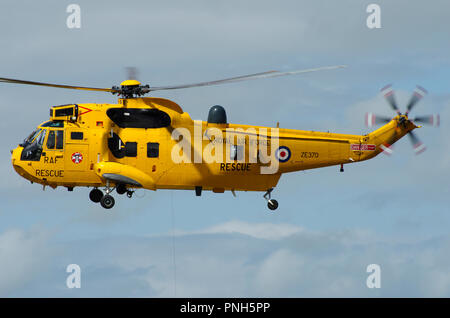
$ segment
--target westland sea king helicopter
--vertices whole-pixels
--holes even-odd
[[[338,69],[345,66],[331,66],[290,72],[271,71],[207,82],[172,86],[155,87],[143,85],[132,76],[117,86],[110,88],[99,88],[63,85],[4,78],[0,78],[0,82],[112,93],[119,96],[118,104],[71,104],[50,107],[50,119],[39,125],[18,147],[11,151],[13,167],[18,174],[31,182],[54,188],[64,185],[70,192],[75,187],[92,187],[89,198],[107,209],[114,207],[115,201],[111,195],[112,191],[132,197],[134,190],[139,188],[151,190],[164,189],[194,190],[199,197],[204,189],[217,193],[241,191],[265,191],[264,197],[270,210],[277,210],[278,202],[271,198],[271,193],[283,173],[338,165],[343,172],[343,165],[373,158],[382,152],[391,153],[393,144],[407,134],[418,154],[426,149],[412,130],[417,129],[416,123],[439,125],[439,115],[430,115],[410,118],[409,113],[426,92],[422,87],[417,87],[403,114],[399,109],[390,85],[382,89],[383,94],[396,114],[393,118],[381,117],[367,113],[366,124],[370,127],[376,124],[385,124],[378,129],[365,135],[356,135],[288,129],[255,126],[228,123],[225,109],[218,105],[211,107],[206,121],[195,121],[176,103],[167,99],[143,96],[154,91],[181,89],[230,83],[247,80],[299,74],[322,70]],[[207,160],[202,156],[208,148],[216,160]],[[267,173],[261,171],[274,162],[277,169]],[[175,160],[174,156],[182,156],[183,160]],[[261,144],[268,148],[262,152]]]

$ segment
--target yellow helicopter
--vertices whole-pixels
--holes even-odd
[[[391,145],[408,133],[418,154],[426,148],[412,131],[419,127],[413,122],[439,124],[439,115],[420,116],[410,120],[408,113],[427,91],[418,86],[404,114],[400,112],[395,101],[391,85],[383,88],[384,95],[397,114],[393,119],[368,114],[366,120],[368,127],[383,122],[382,127],[366,135],[355,135],[286,129],[234,124],[228,123],[225,109],[217,104],[210,108],[207,121],[195,121],[175,102],[161,98],[143,96],[153,91],[179,89],[229,83],[247,80],[299,74],[322,70],[338,69],[345,66],[331,66],[290,72],[271,71],[207,82],[174,86],[154,87],[143,85],[135,79],[130,79],[110,88],[96,88],[43,83],[6,78],[0,78],[0,82],[106,92],[119,95],[118,104],[73,104],[50,107],[50,120],[39,125],[18,147],[11,151],[13,167],[18,174],[31,182],[54,188],[64,185],[69,191],[78,186],[93,187],[89,195],[90,199],[108,209],[114,207],[115,201],[111,194],[114,190],[131,198],[135,189],[140,188],[151,190],[164,189],[194,190],[199,197],[204,189],[217,193],[241,191],[265,191],[264,197],[270,210],[277,210],[278,202],[271,198],[271,193],[283,173],[336,165],[343,171],[343,165],[373,158],[381,152],[392,153]]]

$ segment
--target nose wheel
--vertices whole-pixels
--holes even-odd
[[[273,188],[271,188],[263,195],[264,199],[266,199],[268,208],[273,211],[274,209],[275,211],[278,207],[278,201],[274,199],[271,199],[271,193],[273,190]]]

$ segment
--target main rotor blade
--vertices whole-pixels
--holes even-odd
[[[407,109],[406,114],[408,114],[411,110],[417,103],[419,101],[428,93],[424,88],[418,85],[417,85],[411,98],[407,106]]]
[[[416,154],[417,155],[425,151],[426,149],[426,147],[412,131],[409,131],[408,134],[412,143],[414,150]]]
[[[433,115],[428,115],[415,117],[412,121],[417,123],[426,124],[432,125],[438,127],[440,124],[440,118],[439,114],[435,114]]]
[[[75,86],[56,84],[38,82],[21,80],[8,78],[0,78],[0,82],[18,84],[31,85],[40,86],[53,87],[69,89],[83,90],[94,91],[110,92],[113,93],[113,92],[117,93],[118,91],[114,89],[108,88],[99,88],[87,87]]]
[[[328,70],[348,67],[345,65],[338,65],[336,66],[331,66],[315,68],[302,70],[283,72],[278,71],[274,70],[254,74],[246,75],[224,79],[212,81],[196,83],[171,86],[150,87],[149,91],[179,89],[195,87],[208,86],[223,84],[256,79],[277,77],[282,76],[293,75],[312,72],[324,70]]]
[[[400,115],[401,113],[398,108],[397,105],[396,101],[394,97],[394,92],[392,88],[392,84],[389,84],[382,88],[381,91],[383,94],[385,98],[393,109],[395,111]]]

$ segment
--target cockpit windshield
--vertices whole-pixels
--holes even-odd
[[[37,145],[41,147],[42,147],[46,135],[47,129],[43,129],[41,133],[39,134],[38,135],[35,139]]]
[[[26,139],[22,145],[24,148],[21,155],[21,160],[34,161],[39,161],[41,156],[43,144],[46,136],[47,129],[37,129]]]
[[[42,130],[43,129],[37,129],[31,133],[28,137],[24,139],[23,143],[21,144],[20,145],[24,147],[29,144],[33,142],[36,137]]]
[[[20,145],[19,143],[20,146],[25,147],[33,142],[35,139],[43,129],[42,128],[38,128],[35,130],[26,138],[24,140]],[[40,125],[40,127],[61,128],[65,127],[64,126],[64,122],[62,121],[48,121]],[[45,132],[43,136],[45,137]]]

